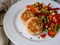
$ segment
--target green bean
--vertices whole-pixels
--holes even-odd
[[[55,24],[55,29],[53,30],[57,32],[58,30],[58,24]]]

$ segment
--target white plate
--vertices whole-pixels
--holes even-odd
[[[27,30],[25,25],[23,24],[22,23],[20,19],[21,13],[24,9],[25,9],[26,5],[30,4],[34,4],[36,2],[45,3],[43,4],[48,5],[48,3],[51,3],[51,7],[60,7],[60,5],[57,3],[52,1],[46,0],[23,0],[19,2],[18,2],[11,7],[6,14],[4,18],[3,24],[4,26],[4,30],[6,34],[12,42],[16,44],[17,45],[58,45],[60,40],[60,35],[59,37],[60,33],[60,32],[58,33],[54,39],[49,38],[48,35],[45,39],[41,40],[43,39],[38,39],[38,36],[32,36],[29,34],[28,34],[26,30]],[[32,38],[32,39],[29,38],[33,37]],[[58,12],[60,12],[59,10]],[[21,34],[21,32],[22,32],[22,33]]]

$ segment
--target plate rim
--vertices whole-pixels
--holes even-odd
[[[7,36],[13,43],[17,44],[16,42],[12,40],[8,33],[6,32],[5,21],[6,16],[10,11],[10,10],[14,9],[12,8],[14,7],[24,1],[24,0],[18,2],[12,6],[11,7],[7,12],[5,16],[4,15],[3,26],[4,30]],[[53,2],[57,4],[59,3]],[[25,0],[25,1],[26,1],[27,0]],[[18,45],[19,45],[20,44],[18,44]]]

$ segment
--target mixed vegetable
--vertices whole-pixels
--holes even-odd
[[[27,9],[32,11],[35,15],[36,16],[42,21],[44,25],[43,30],[43,32],[47,32],[48,34],[48,36],[53,37],[58,33],[60,26],[60,14],[58,14],[57,10],[60,10],[60,8],[53,8],[49,6],[51,5],[50,2],[47,6],[42,3],[36,2],[35,4],[31,5],[27,5]],[[39,36],[44,37],[47,36],[45,35],[47,34],[43,34]]]

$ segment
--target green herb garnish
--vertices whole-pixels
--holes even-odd
[[[55,28],[54,31],[57,32],[58,30],[58,24],[55,24]]]
[[[43,7],[41,11],[45,13],[45,12],[49,12],[49,11],[44,9]]]
[[[48,29],[44,29],[44,32],[48,32]]]
[[[42,16],[41,19],[42,21],[46,21],[46,20],[45,16]]]

